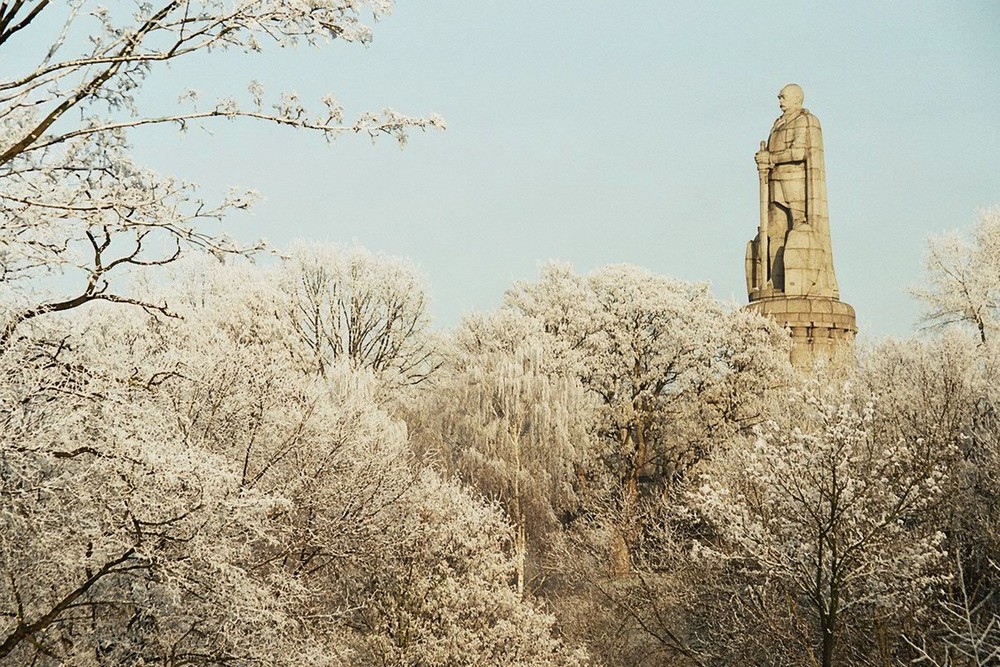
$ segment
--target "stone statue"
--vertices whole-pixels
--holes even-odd
[[[797,84],[787,84],[778,95],[782,115],[775,121],[768,139],[755,155],[760,179],[761,219],[757,237],[748,244],[746,262],[747,286],[751,301],[774,296],[807,296],[840,298],[833,267],[827,204],[822,135],[819,120],[802,106],[804,95]]]
[[[830,238],[822,136],[819,121],[802,106],[803,94],[799,85],[789,84],[778,95],[782,115],[775,121],[769,136],[755,156],[760,186],[760,217],[757,237],[748,243],[746,253],[746,276],[750,310],[772,318],[791,334],[791,362],[804,370],[819,362],[839,364],[853,359],[853,343],[857,330],[855,311],[849,304],[840,301],[837,281],[834,273]]]

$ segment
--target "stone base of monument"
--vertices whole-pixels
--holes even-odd
[[[746,307],[763,315],[772,317],[777,323],[790,331],[793,345],[791,356],[792,363],[799,367],[810,367],[818,361],[839,364],[853,357],[854,340],[857,332],[855,312],[852,306],[833,298],[794,296],[769,296],[752,302]]]

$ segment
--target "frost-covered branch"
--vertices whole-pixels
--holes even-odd
[[[43,46],[41,60],[33,69],[0,82],[0,279],[7,290],[1,322],[0,350],[4,349],[18,327],[43,314],[70,310],[97,298],[166,312],[165,306],[114,288],[122,269],[168,265],[190,251],[221,255],[253,253],[260,246],[234,243],[210,227],[232,211],[250,207],[256,196],[232,196],[211,205],[198,198],[195,186],[155,173],[132,162],[129,132],[140,127],[174,126],[184,129],[189,123],[238,118],[321,134],[329,140],[340,134],[389,135],[404,145],[409,129],[444,128],[439,116],[415,117],[387,109],[345,121],[343,108],[328,94],[311,111],[293,92],[280,95],[267,107],[261,84],[248,81],[249,103],[222,97],[209,109],[154,112],[139,108],[138,94],[152,69],[167,62],[185,60],[197,52],[206,57],[223,48],[259,53],[268,45],[283,47],[302,43],[316,45],[334,39],[367,43],[372,33],[363,16],[381,17],[391,9],[388,0],[366,2],[254,0],[232,3],[221,0],[174,0],[108,8],[82,0],[62,7],[45,2],[0,3],[0,48],[10,48],[20,38]],[[36,288],[47,276],[82,272],[83,286],[71,297]],[[111,241],[102,254],[123,253],[118,261],[91,267],[89,236],[106,233]],[[153,251],[141,256],[122,249],[130,244]],[[189,92],[178,103],[196,102],[196,95]]]
[[[1000,209],[981,211],[977,224],[967,238],[954,233],[930,239],[925,259],[927,287],[914,290],[914,294],[926,304],[927,308],[923,320],[930,326],[946,326],[954,324],[972,325],[978,333],[981,343],[985,344],[1000,324]]]
[[[136,553],[134,548],[130,548],[120,556],[103,564],[100,568],[63,597],[46,612],[35,620],[29,620],[19,616],[15,629],[0,644],[0,659],[6,658],[23,641],[31,638],[37,633],[44,631],[53,623],[57,621],[64,612],[72,606],[75,601],[85,594],[99,581],[109,575],[119,572],[119,566],[133,559]]]

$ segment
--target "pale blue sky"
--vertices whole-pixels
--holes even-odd
[[[264,237],[279,247],[296,238],[351,242],[412,259],[428,276],[436,325],[451,326],[463,312],[494,308],[514,280],[531,279],[545,259],[568,260],[583,272],[608,263],[628,262],[683,279],[710,281],[718,297],[746,301],[742,254],[759,221],[754,153],[778,113],[776,93],[788,81],[803,85],[808,108],[823,121],[834,259],[843,299],[856,307],[860,328],[870,336],[909,333],[920,308],[905,291],[921,278],[921,256],[927,234],[971,226],[978,208],[1000,205],[1000,2],[665,2],[401,0],[391,16],[377,24],[372,46],[336,45],[318,51],[305,48],[250,58],[235,54],[176,65],[151,79],[148,101],[173,100],[183,87],[238,92],[254,77],[271,90],[293,89],[309,100],[332,91],[351,114],[387,106],[408,114],[440,113],[448,122],[447,132],[415,133],[403,152],[391,141],[344,136],[329,147],[315,136],[249,123],[224,123],[179,137],[172,129],[135,135],[145,163],[220,191],[232,184],[259,189],[268,199],[232,231],[245,240]]]

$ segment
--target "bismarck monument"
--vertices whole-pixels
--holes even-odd
[[[788,84],[778,94],[782,114],[774,123],[767,141],[755,155],[760,181],[760,224],[757,236],[747,244],[746,275],[750,309],[771,317],[792,332],[792,362],[800,366],[810,366],[818,360],[836,361],[851,353],[857,329],[854,308],[839,300],[838,284],[834,273],[827,207],[827,196],[821,128],[818,119],[802,107],[803,91],[797,84]]]

